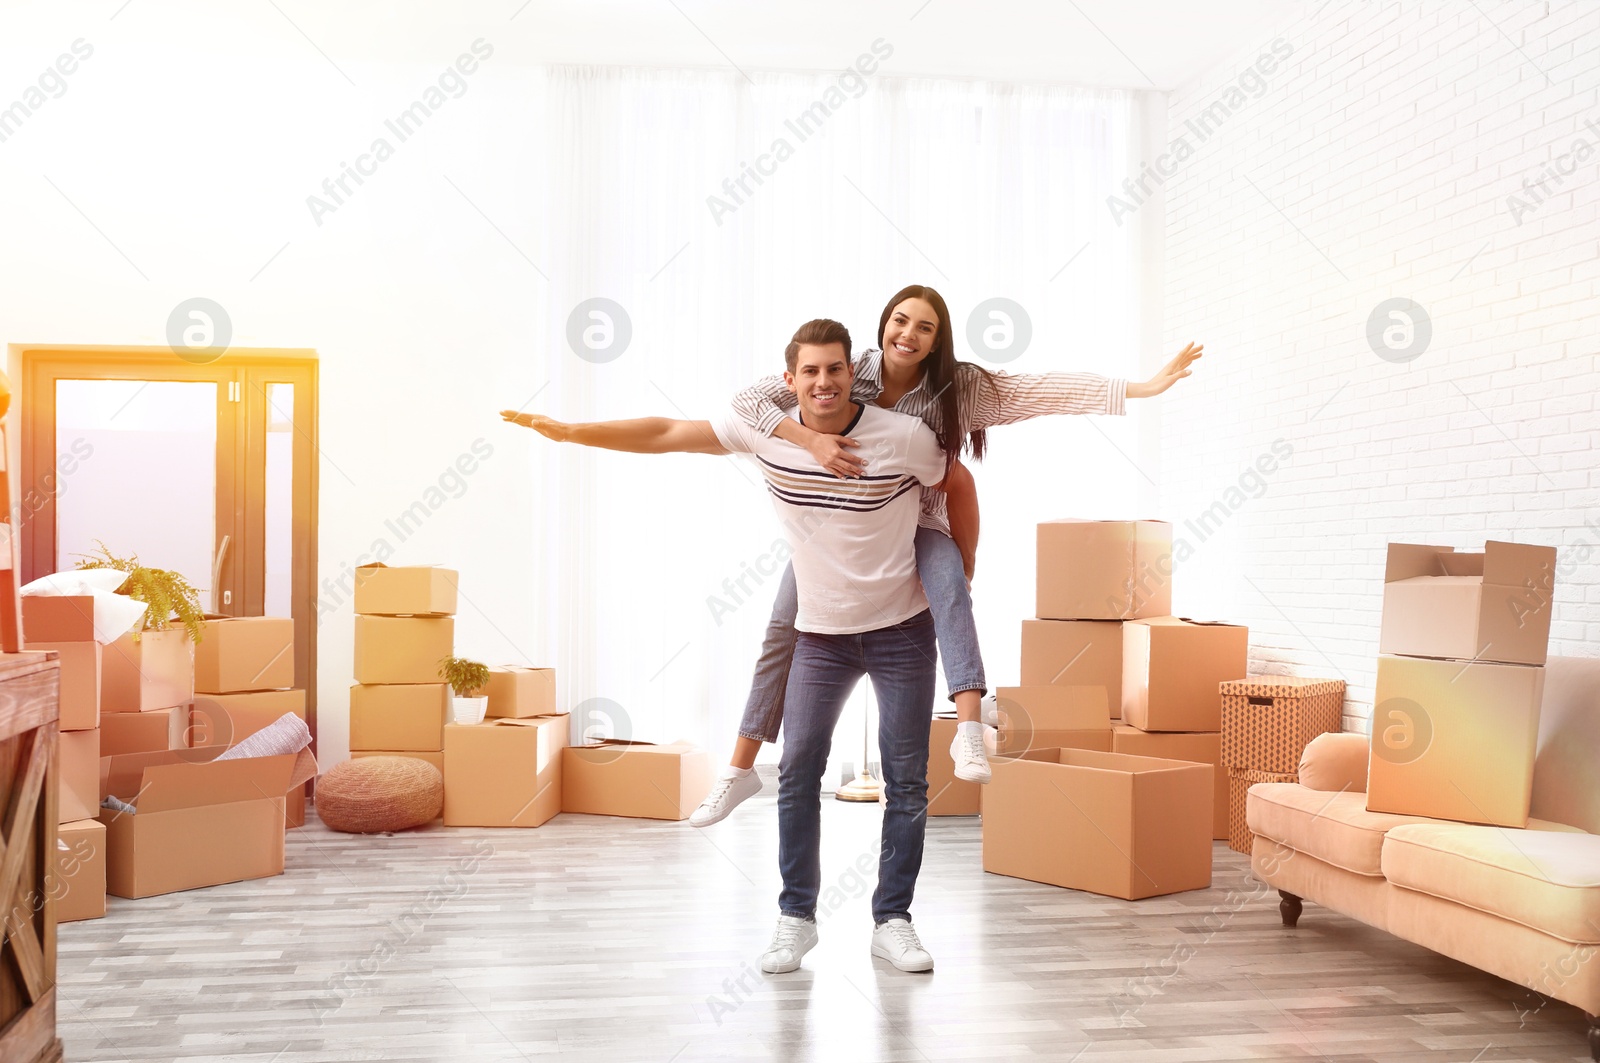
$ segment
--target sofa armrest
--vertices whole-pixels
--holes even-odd
[[[1299,763],[1298,779],[1301,785],[1313,790],[1341,792],[1347,790],[1366,792],[1370,742],[1368,736],[1362,734],[1329,732],[1319,735],[1308,744]]]

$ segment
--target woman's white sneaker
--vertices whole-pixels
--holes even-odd
[[[958,779],[983,784],[989,783],[992,776],[986,752],[984,729],[982,725],[975,722],[958,724],[950,749],[950,754],[954,762],[954,774]]]
[[[688,818],[692,827],[705,827],[716,823],[727,817],[740,803],[761,791],[763,784],[754,769],[745,770],[742,775],[736,774],[740,769],[726,767],[708,795]]]
[[[885,959],[898,969],[905,972],[922,972],[931,971],[934,965],[932,956],[922,944],[912,924],[905,919],[891,919],[878,926],[873,933],[871,951],[873,956]]]
[[[819,941],[816,922],[792,916],[780,915],[772,940],[761,959],[761,968],[763,972],[774,974],[792,972],[800,967],[802,958]]]

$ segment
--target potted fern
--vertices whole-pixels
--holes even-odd
[[[102,656],[102,707],[112,711],[140,711],[181,704],[192,699],[194,683],[193,644],[201,641],[203,616],[197,590],[178,572],[144,566],[135,554],[119,558],[98,541],[98,555],[80,555],[77,569],[110,569],[127,575],[115,592],[148,605],[140,626],[105,647]]]
[[[490,679],[489,669],[485,664],[465,658],[451,656],[441,659],[438,673],[450,686],[454,695],[452,703],[454,721],[459,724],[477,724],[483,720],[487,704],[486,687]]]

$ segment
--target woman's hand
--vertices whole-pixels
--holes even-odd
[[[568,440],[568,425],[543,415],[531,413],[522,413],[512,410],[503,410],[499,412],[505,421],[534,430],[552,441],[564,442]]]
[[[1126,394],[1128,398],[1139,398],[1152,397],[1163,393],[1179,380],[1191,375],[1190,366],[1202,356],[1203,346],[1191,342],[1148,381],[1141,383],[1129,383]]]
[[[860,475],[865,469],[865,461],[845,449],[859,447],[859,443],[851,437],[839,435],[815,434],[805,445],[815,460],[825,469],[840,478],[852,478]]]

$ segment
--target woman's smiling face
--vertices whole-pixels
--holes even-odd
[[[901,301],[894,307],[885,325],[880,340],[885,361],[899,370],[911,370],[919,366],[931,351],[939,323],[938,315],[930,303],[918,296]]]

